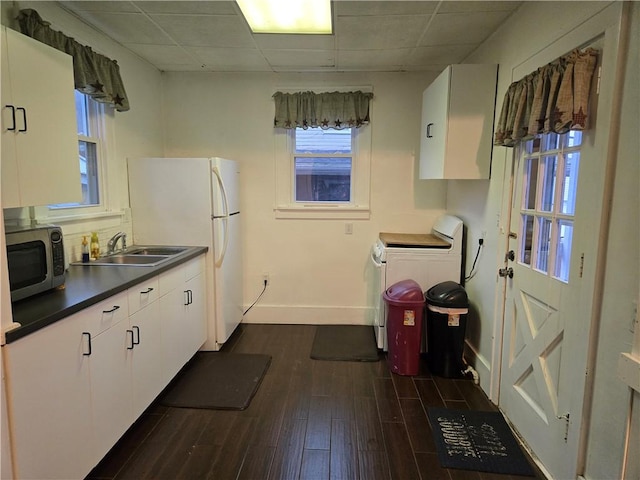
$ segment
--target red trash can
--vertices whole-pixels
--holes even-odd
[[[413,280],[409,279],[395,283],[382,294],[387,306],[388,363],[392,372],[401,375],[417,375],[419,370],[420,353],[423,323],[424,295],[419,284]]]

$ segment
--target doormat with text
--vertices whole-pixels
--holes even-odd
[[[439,461],[443,467],[487,472],[503,474],[534,476],[534,470],[524,454],[505,420],[500,412],[493,412],[458,410],[443,408],[428,408],[428,415],[437,449]]]

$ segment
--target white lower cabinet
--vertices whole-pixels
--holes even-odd
[[[164,357],[164,368],[166,377],[171,379],[204,343],[207,335],[206,328],[206,315],[204,265],[204,257],[201,256],[169,272],[160,275],[159,281],[160,295],[160,304],[162,327],[162,337],[163,351],[167,353]]]
[[[134,420],[138,418],[157,396],[160,391],[167,385],[161,366],[163,353],[161,339],[161,330],[159,302],[155,301],[132,315],[129,320],[130,331],[133,341],[133,348],[126,351],[131,359],[132,371],[133,415]]]
[[[12,427],[12,448],[15,461],[14,470],[15,478],[34,479],[72,479],[83,478],[96,463],[92,443],[91,389],[89,372],[88,337],[82,333],[86,330],[83,314],[76,314],[5,346],[6,356],[7,394],[10,399]]]
[[[91,343],[91,353],[89,357],[91,390],[91,400],[93,419],[93,436],[94,454],[97,459],[103,457],[132,423],[131,359],[128,354],[127,348],[131,340],[128,334],[127,297],[124,293],[99,304],[98,308],[90,307],[91,314],[83,312],[88,323],[105,324],[112,323],[108,328],[98,332],[89,328],[92,334]]]
[[[3,347],[11,418],[16,478],[83,479],[151,403],[206,339],[206,311],[204,283],[204,255],[140,284]]]

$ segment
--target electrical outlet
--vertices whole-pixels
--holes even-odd
[[[263,285],[268,285],[269,283],[269,274],[267,273],[263,273],[262,277],[263,279]]]

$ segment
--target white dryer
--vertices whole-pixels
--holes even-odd
[[[389,287],[400,280],[412,279],[417,282],[424,291],[443,281],[454,281],[460,284],[462,273],[462,252],[463,222],[457,217],[450,215],[443,215],[436,222],[430,234],[410,234],[381,232],[371,250],[371,260],[375,267],[376,275],[375,286],[376,290],[374,310],[374,327],[378,348],[387,351],[386,325],[387,309],[381,294]]]

